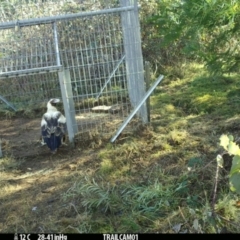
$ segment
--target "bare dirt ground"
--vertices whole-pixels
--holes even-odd
[[[1,120],[0,125],[0,136],[3,142],[3,146],[11,147],[11,152],[14,157],[21,158],[38,155],[44,152],[48,153],[48,149],[44,147],[41,147],[40,140],[40,122],[39,118],[37,119],[31,119],[18,118],[12,119]]]
[[[0,137],[2,140],[2,147],[4,158],[0,159],[0,188],[2,189],[0,195],[0,232],[29,232],[60,231],[60,229],[51,228],[51,223],[57,211],[63,217],[69,215],[68,211],[61,201],[62,195],[70,187],[69,183],[76,173],[90,166],[97,167],[96,155],[95,150],[89,148],[83,152],[81,144],[76,144],[74,148],[67,146],[62,146],[54,156],[46,146],[41,146],[40,139],[40,119],[35,119],[14,118],[16,119],[0,119]],[[55,221],[62,221],[56,217]]]

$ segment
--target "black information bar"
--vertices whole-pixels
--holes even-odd
[[[95,240],[138,240],[143,239],[148,236],[142,237],[144,235],[138,234],[60,234],[53,233],[37,234],[16,233],[14,234],[0,234],[0,238],[6,240],[73,240],[81,238],[82,239],[89,239],[89,237],[93,236]]]

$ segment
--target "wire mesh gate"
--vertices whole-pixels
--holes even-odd
[[[38,109],[46,105],[46,101],[53,97],[59,97],[63,99],[65,114],[67,118],[70,140],[78,133],[89,131],[94,128],[113,134],[118,125],[126,118],[132,108],[136,106],[143,96],[145,92],[144,86],[143,67],[138,16],[138,9],[136,1],[122,0],[117,8],[106,9],[88,12],[73,13],[66,15],[61,15],[0,23],[0,95],[17,109],[32,108]],[[138,113],[143,122],[147,122],[147,115],[146,106],[143,104]]]

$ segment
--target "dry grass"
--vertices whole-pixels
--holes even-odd
[[[238,197],[229,191],[227,173],[227,169],[223,169],[218,180],[217,198],[213,212],[212,204],[216,167],[216,155],[222,151],[218,143],[221,133],[230,133],[238,137],[239,108],[237,103],[236,90],[239,86],[238,76],[223,77],[217,82],[207,77],[200,65],[192,65],[185,69],[186,77],[181,80],[175,80],[166,79],[151,98],[151,123],[143,127],[135,118],[125,132],[121,134],[114,144],[109,144],[109,137],[114,130],[113,121],[102,126],[104,133],[108,131],[110,135],[104,135],[99,131],[93,129],[89,132],[80,134],[76,139],[75,148],[64,147],[55,155],[50,155],[43,150],[37,154],[22,158],[11,154],[16,145],[6,140],[3,146],[7,154],[0,161],[0,183],[1,189],[0,204],[0,232],[62,232],[66,233],[113,232],[154,232],[173,233],[177,232],[198,233],[212,233],[224,231],[239,232],[239,211],[236,205]],[[26,128],[29,132],[35,129],[29,122],[27,127],[23,126],[19,134],[23,134]]]

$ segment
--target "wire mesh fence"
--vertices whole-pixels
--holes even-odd
[[[69,109],[76,120],[71,123],[76,130],[75,133],[82,133],[94,129],[113,134],[116,129],[137,103],[145,91],[143,80],[143,69],[141,55],[138,51],[140,42],[138,37],[139,23],[132,22],[128,14],[129,9],[121,10],[117,9],[124,3],[130,5],[130,0],[114,1],[56,1],[52,0],[48,1],[17,1],[11,0],[0,6],[0,85],[0,95],[6,99],[19,110],[32,108],[41,109],[51,97],[64,97],[60,82],[59,73],[64,70],[68,71],[69,75],[64,84],[70,86],[65,101],[73,103],[73,108]],[[1,101],[0,108],[7,108],[5,104]],[[132,35],[124,36],[129,30]],[[14,8],[15,12],[10,14]],[[18,8],[16,4],[20,4]]]
[[[0,22],[19,21],[17,20],[40,18],[49,16],[53,16],[70,14],[79,12],[96,11],[109,8],[113,8],[121,6],[119,0],[6,0],[2,0],[0,7]]]
[[[62,44],[60,52],[62,62],[70,71],[72,89],[75,106],[76,117],[80,132],[95,126],[99,127],[113,119],[113,115],[120,115],[120,109],[124,108],[127,113],[129,111],[127,102],[126,73],[126,68],[122,59],[124,55],[122,33],[119,14],[109,14],[105,15],[88,17],[84,20],[80,19],[72,21],[65,21],[60,24],[59,28],[59,39]],[[100,106],[107,106],[112,108],[105,108]],[[122,115],[119,121],[124,117],[122,112]]]
[[[56,57],[53,39],[52,29],[50,23],[45,25],[31,26],[14,29],[7,29],[1,30],[1,43],[0,41],[1,46],[0,50],[2,55],[1,60],[1,71],[4,72],[14,71],[33,68],[51,66],[56,64]]]

